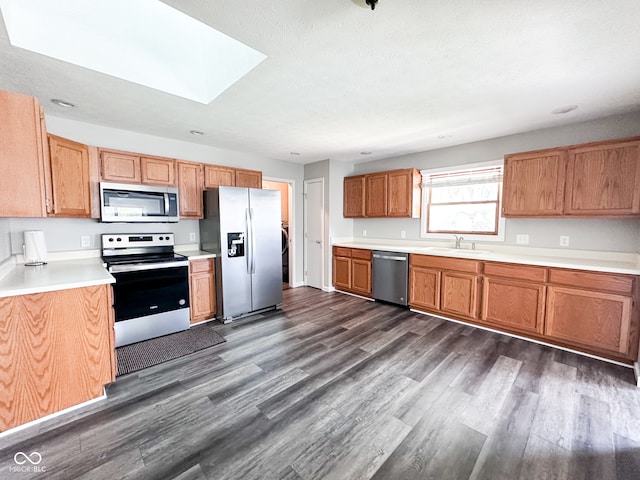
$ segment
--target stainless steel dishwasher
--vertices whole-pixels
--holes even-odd
[[[403,253],[384,251],[373,251],[372,278],[372,294],[373,298],[405,306],[408,304],[408,260],[409,254]]]

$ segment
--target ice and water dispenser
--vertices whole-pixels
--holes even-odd
[[[233,233],[227,233],[228,248],[227,252],[229,257],[244,257],[245,253],[245,234],[242,232],[235,232]]]

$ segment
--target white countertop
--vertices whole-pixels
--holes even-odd
[[[451,246],[433,245],[425,243],[419,244],[412,242],[387,241],[383,239],[359,239],[346,239],[334,240],[332,244],[341,247],[391,251],[427,255],[441,256],[479,260],[532,265],[625,274],[640,275],[640,255],[633,253],[605,252],[551,249],[520,247],[507,247],[499,245],[479,245],[477,251],[462,249],[457,251]]]
[[[26,266],[22,264],[16,264],[11,268],[6,269],[4,274],[0,279],[0,298],[4,297],[84,287],[113,283],[115,280],[102,265],[100,258],[83,258],[83,259],[51,261],[45,265],[39,266]]]
[[[200,250],[189,250],[185,251],[175,251],[178,253],[185,256],[190,260],[198,260],[203,259],[216,258],[216,254]]]

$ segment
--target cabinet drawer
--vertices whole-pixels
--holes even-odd
[[[410,254],[410,265],[424,267],[473,273],[477,273],[481,272],[482,266],[482,262],[473,260],[461,259],[455,258],[424,255],[420,255]]]
[[[568,270],[550,269],[549,283],[589,289],[600,291],[609,291],[629,295],[632,293],[634,277],[629,275],[618,275],[603,273],[595,273],[589,272]]]
[[[351,255],[352,249],[343,247],[333,247],[333,252],[334,256],[351,257]]]
[[[190,273],[193,274],[208,272],[213,271],[214,259],[202,259],[190,261]]]
[[[530,266],[515,264],[507,264],[487,262],[484,266],[484,275],[489,276],[504,277],[512,279],[517,279],[535,282],[545,282],[547,279],[547,269],[543,267]]]
[[[371,258],[371,252],[370,250],[358,249],[351,249],[351,256],[352,258],[356,258],[370,260]]]

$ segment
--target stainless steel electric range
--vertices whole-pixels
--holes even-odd
[[[113,284],[115,320],[115,338],[117,347],[188,329],[190,325],[190,315],[188,273],[188,259],[174,252],[174,233],[139,234],[102,234],[102,258],[105,266],[117,281]]]

